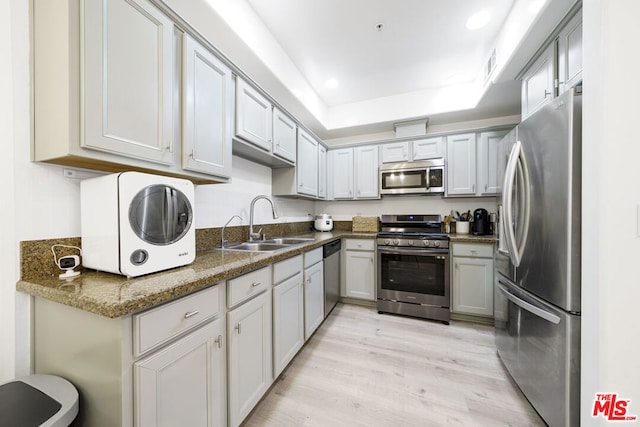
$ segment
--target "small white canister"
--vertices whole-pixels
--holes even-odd
[[[317,215],[315,216],[314,225],[315,230],[320,231],[331,231],[333,228],[333,220],[331,216],[326,214],[320,214],[322,215]]]
[[[455,223],[456,227],[456,234],[469,234],[469,222],[467,221],[458,221]]]

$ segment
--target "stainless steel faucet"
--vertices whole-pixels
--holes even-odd
[[[224,238],[224,233],[225,229],[234,218],[238,218],[242,223],[242,218],[238,215],[233,215],[226,223],[222,228],[221,237],[221,248],[225,248],[225,243],[229,242]]]
[[[264,195],[260,195],[255,197],[252,201],[250,205],[250,213],[249,236],[249,241],[253,241],[260,238],[260,233],[261,235],[262,228],[256,232],[253,231],[254,205],[260,199],[265,199],[270,203],[272,210],[273,219],[277,219],[279,217],[276,210],[275,206],[272,200],[268,196]]]

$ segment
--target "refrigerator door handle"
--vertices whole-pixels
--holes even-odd
[[[517,140],[510,154],[506,169],[503,189],[504,213],[505,218],[504,223],[504,231],[507,248],[512,263],[515,267],[519,266],[522,258],[528,235],[530,211],[530,181],[527,163],[522,148],[522,143]],[[522,196],[522,204],[518,213],[518,234],[516,235],[513,206],[513,191],[516,178],[518,178],[518,187],[517,189]]]
[[[529,312],[537,316],[554,324],[559,324],[561,319],[556,315],[534,305],[516,296],[510,292],[504,285],[499,282],[497,285],[498,288],[505,297],[515,304]]]
[[[519,261],[521,261],[527,241],[529,228],[530,214],[531,185],[529,171],[525,155],[521,143],[519,146],[519,150],[517,169],[520,186],[519,191],[523,195],[522,200],[521,211],[519,212],[518,233],[517,239],[518,245],[517,249]]]
[[[503,228],[507,251],[513,265],[517,267],[519,266],[519,259],[516,250],[513,210],[513,187],[516,176],[516,165],[518,149],[520,143],[518,140],[512,149],[507,163],[503,188],[503,201],[504,221]]]

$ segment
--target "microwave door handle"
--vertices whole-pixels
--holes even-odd
[[[426,190],[428,191],[430,188],[430,168],[426,168],[425,183],[426,181]]]

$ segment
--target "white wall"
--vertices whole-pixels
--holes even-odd
[[[13,144],[14,137],[13,92],[13,67],[12,48],[13,32],[11,26],[11,6],[9,2],[3,0],[0,4],[0,56],[3,60],[0,66],[0,118],[0,134],[3,138],[2,147],[4,160],[0,169],[0,180],[3,184],[5,199],[4,208],[0,210],[0,223],[5,224],[13,224],[15,212],[13,198],[15,194],[12,157],[14,149]],[[3,231],[0,243],[0,383],[5,379],[14,377],[14,368],[15,354],[14,349],[15,331],[14,288],[17,257],[14,228],[10,226]]]
[[[29,27],[29,3],[21,0],[12,0],[0,2],[0,25],[2,33],[0,40],[0,55],[3,59],[0,80],[2,87],[0,101],[0,131],[5,142],[3,146],[2,179],[6,201],[3,206],[14,210],[2,209],[2,223],[9,225],[3,233],[0,262],[0,323],[3,331],[0,337],[0,380],[30,373],[30,297],[15,291],[15,284],[19,278],[19,241],[23,240],[73,236],[79,236],[79,222],[78,183],[64,178],[60,169],[30,163],[30,143],[31,137],[30,110]]]
[[[492,197],[480,198],[444,198],[440,196],[415,196],[389,197],[385,196],[380,200],[346,201],[336,201],[316,202],[316,214],[324,213],[332,215],[334,220],[351,220],[353,216],[378,216],[382,214],[434,214],[449,215],[452,209],[462,213],[470,210],[472,214],[476,208],[484,208],[491,212],[496,212],[496,199]]]
[[[584,0],[583,18],[584,32],[583,199],[582,350],[582,426],[608,425],[603,418],[594,419],[590,416],[595,396],[599,392],[619,393],[619,399],[631,399],[628,415],[640,416],[640,343],[639,338],[640,312],[637,305],[640,300],[640,233],[638,221],[640,201],[640,144],[637,139],[638,103],[640,87],[635,84],[640,66],[640,57],[631,47],[640,37],[640,28],[637,24],[637,18],[640,14],[640,3],[636,0]]]
[[[196,187],[196,228],[222,227],[234,214],[242,217],[242,224],[238,219],[234,219],[230,226],[249,224],[249,210],[252,199],[260,194],[270,196],[272,192],[272,185],[271,168],[234,156],[232,165],[233,169],[232,183],[226,184],[201,185]],[[271,208],[268,202],[264,200],[257,201],[255,205],[254,224],[263,224],[306,221],[313,220],[309,215],[313,215],[314,209],[313,202],[304,200],[292,199],[281,197],[273,197],[279,217],[275,221],[272,217]]]

